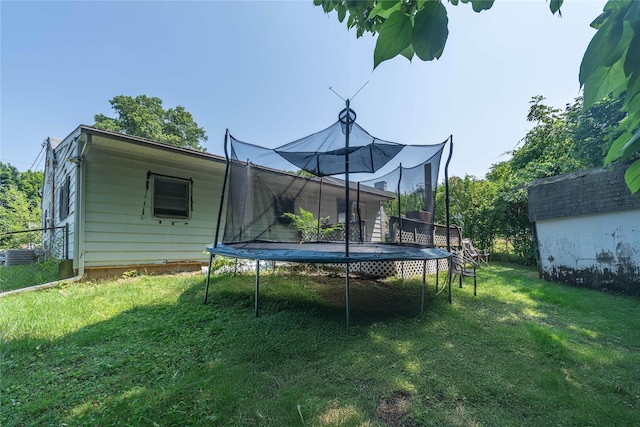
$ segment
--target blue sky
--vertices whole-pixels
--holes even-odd
[[[0,2],[1,35],[0,160],[23,170],[43,164],[35,161],[46,136],[65,137],[80,124],[92,124],[95,113],[114,115],[108,100],[117,95],[144,95],[160,97],[165,108],[183,105],[210,137],[205,146],[210,153],[222,154],[224,132],[227,127],[237,139],[273,148],[332,125],[345,103],[328,88],[349,99],[368,81],[368,85],[351,101],[360,125],[373,135],[386,140],[414,144],[439,143],[453,133],[455,147],[449,175],[483,177],[492,164],[509,159],[506,153],[514,149],[533,125],[525,120],[532,95],[544,95],[550,105],[561,108],[580,94],[578,72],[581,58],[595,31],[588,24],[601,12],[605,1],[565,1],[560,19],[550,13],[547,1],[497,1],[491,10],[476,14],[469,5],[447,6],[450,36],[440,61],[426,62],[398,57],[373,68],[374,38],[367,34],[358,40],[334,14],[327,15],[310,1],[106,2]]]

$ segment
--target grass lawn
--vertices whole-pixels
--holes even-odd
[[[449,304],[445,295],[428,294],[424,319],[419,319],[421,281],[351,282],[351,328],[345,327],[343,278],[297,274],[261,275],[261,317],[253,318],[253,275],[213,278],[207,305],[203,305],[204,279],[202,275],[139,277],[99,283],[83,283],[0,298],[0,325],[2,333],[0,399],[0,425],[5,426],[133,426],[573,426],[640,426],[640,299],[606,294],[539,281],[536,271],[498,263],[479,271],[479,296],[473,297],[472,286],[453,289],[453,304]]]

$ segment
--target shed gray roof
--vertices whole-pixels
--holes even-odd
[[[529,218],[531,222],[548,219],[633,209],[640,209],[640,192],[632,195],[624,180],[625,165],[612,170],[600,168],[591,169],[542,179],[534,181],[528,186],[528,196]]]

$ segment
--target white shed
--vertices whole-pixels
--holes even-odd
[[[632,195],[624,183],[624,167],[615,170],[593,169],[534,181],[529,187],[529,217],[533,228],[540,275],[543,279],[598,289],[606,289],[640,295],[640,192]]]

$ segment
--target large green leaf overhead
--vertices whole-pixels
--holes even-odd
[[[606,4],[602,13],[591,24],[597,31],[586,50],[580,67],[579,80],[584,87],[585,109],[607,96],[612,96],[623,100],[622,110],[627,116],[619,122],[618,137],[613,143],[605,159],[605,165],[629,160],[633,161],[625,173],[625,181],[633,194],[640,189],[640,1],[618,1],[610,0]]]
[[[403,52],[411,44],[412,26],[411,19],[403,12],[398,10],[392,13],[384,22],[381,26],[379,35],[376,44],[374,52],[374,68],[382,62],[392,58]]]
[[[414,20],[414,25],[412,33],[411,40],[415,53],[421,60],[426,61],[440,58],[444,50],[448,34],[448,19],[446,9],[439,1],[428,1],[423,8],[416,13]]]

